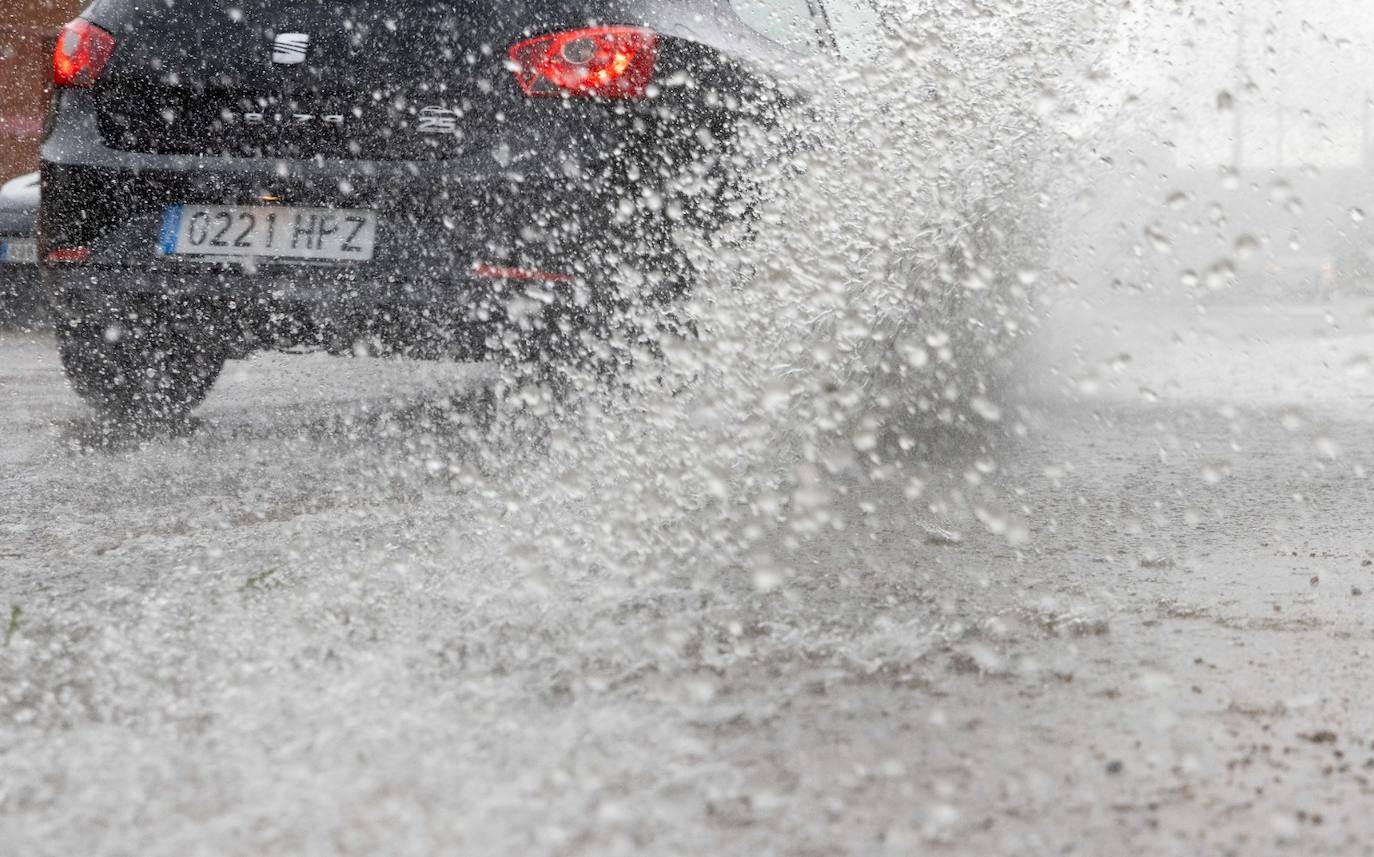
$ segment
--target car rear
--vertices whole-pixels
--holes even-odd
[[[728,75],[716,50],[658,32],[643,15],[625,24],[589,26],[586,6],[552,3],[301,3],[284,0],[238,4],[193,0],[172,5],[102,0],[62,36],[74,67],[60,87],[44,154],[44,260],[51,265],[140,270],[137,288],[224,291],[237,288],[316,301],[345,297],[369,302],[453,300],[453,285],[493,271],[551,281],[591,278],[631,266],[651,275],[677,273],[667,235],[671,213],[664,201],[720,157],[712,148],[729,118],[703,100],[700,84]],[[576,62],[592,55],[592,73],[578,79]],[[659,83],[691,77],[692,88]]]
[[[42,151],[44,200],[39,254],[54,293],[68,314],[86,314],[114,294],[183,302],[182,315],[213,317],[213,327],[253,346],[308,343],[348,349],[361,335],[409,350],[482,357],[520,333],[561,306],[557,323],[533,325],[568,337],[570,327],[590,327],[623,305],[668,300],[682,292],[690,274],[672,236],[687,226],[712,229],[733,203],[731,138],[739,116],[773,99],[764,68],[780,56],[774,45],[733,24],[715,0],[698,4],[372,0],[339,3],[98,0],[59,37],[54,63],[56,94]]]

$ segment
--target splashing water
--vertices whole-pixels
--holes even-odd
[[[1043,98],[1055,88],[1061,110],[1072,88],[1072,60],[1055,54],[1053,36],[1084,25],[1083,15],[1024,3],[1000,19],[950,3],[904,19],[902,30],[920,37],[895,45],[889,64],[840,76],[782,131],[760,132],[753,144],[772,158],[751,232],[685,244],[701,276],[689,312],[696,335],[659,342],[667,359],[644,361],[619,390],[554,428],[549,458],[519,475],[530,544],[548,544],[555,533],[580,558],[629,578],[694,577],[754,568],[762,555],[797,553],[816,534],[841,531],[849,524],[841,508],[959,463],[939,460],[939,441],[953,435],[984,451],[998,437],[1025,431],[1000,387],[1019,341],[1035,326],[1035,285],[1047,262],[1051,199],[1075,158],[1073,142],[1054,128]],[[783,577],[791,575],[788,559],[773,555]]]
[[[999,380],[1035,320],[1056,199],[1078,148],[1055,124],[1074,107],[1076,77],[1100,25],[1095,4],[939,2],[906,14],[883,67],[829,79],[810,107],[781,130],[758,131],[754,156],[767,159],[754,224],[733,235],[680,239],[700,274],[683,335],[662,335],[613,386],[546,420],[498,419],[490,433],[413,431],[363,471],[362,497],[397,481],[408,502],[290,545],[291,567],[270,564],[248,581],[217,578],[214,563],[193,564],[142,588],[113,589],[93,604],[29,609],[24,630],[1,663],[8,782],[49,784],[20,795],[0,784],[0,806],[33,820],[31,841],[73,854],[104,829],[135,836],[142,853],[189,853],[196,842],[220,853],[432,853],[441,842],[479,853],[568,849],[694,851],[701,843],[672,796],[689,793],[722,815],[767,813],[758,798],[743,803],[748,777],[695,732],[768,722],[793,694],[841,676],[904,675],[934,647],[960,644],[977,670],[1010,668],[982,642],[976,604],[943,608],[951,584],[909,558],[930,541],[956,545],[969,521],[1016,547],[1027,533],[992,485],[1000,443],[1025,428]],[[752,681],[769,689],[743,707],[731,689]],[[419,447],[425,463],[417,471],[402,465]],[[531,392],[526,414],[546,406]]]

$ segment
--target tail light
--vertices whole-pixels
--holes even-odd
[[[570,95],[609,98],[642,98],[653,78],[659,39],[654,32],[638,28],[618,26],[601,26],[542,36],[521,42],[510,49],[509,56],[513,63],[517,81],[525,93],[532,96],[557,96]]]
[[[64,26],[59,36],[54,56],[53,77],[54,84],[59,87],[86,88],[92,86],[101,74],[112,55],[115,47],[114,39],[109,33],[85,20],[78,19]]]

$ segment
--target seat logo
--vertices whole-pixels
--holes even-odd
[[[290,65],[304,63],[310,40],[309,34],[301,33],[281,33],[276,36],[273,43],[273,51],[272,60],[275,64]]]

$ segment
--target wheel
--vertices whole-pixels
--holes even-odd
[[[206,316],[206,309],[187,302],[109,297],[64,296],[55,306],[54,321],[60,356],[66,375],[78,395],[103,416],[122,422],[167,422],[183,419],[206,397],[222,369],[228,354],[227,344]]]

